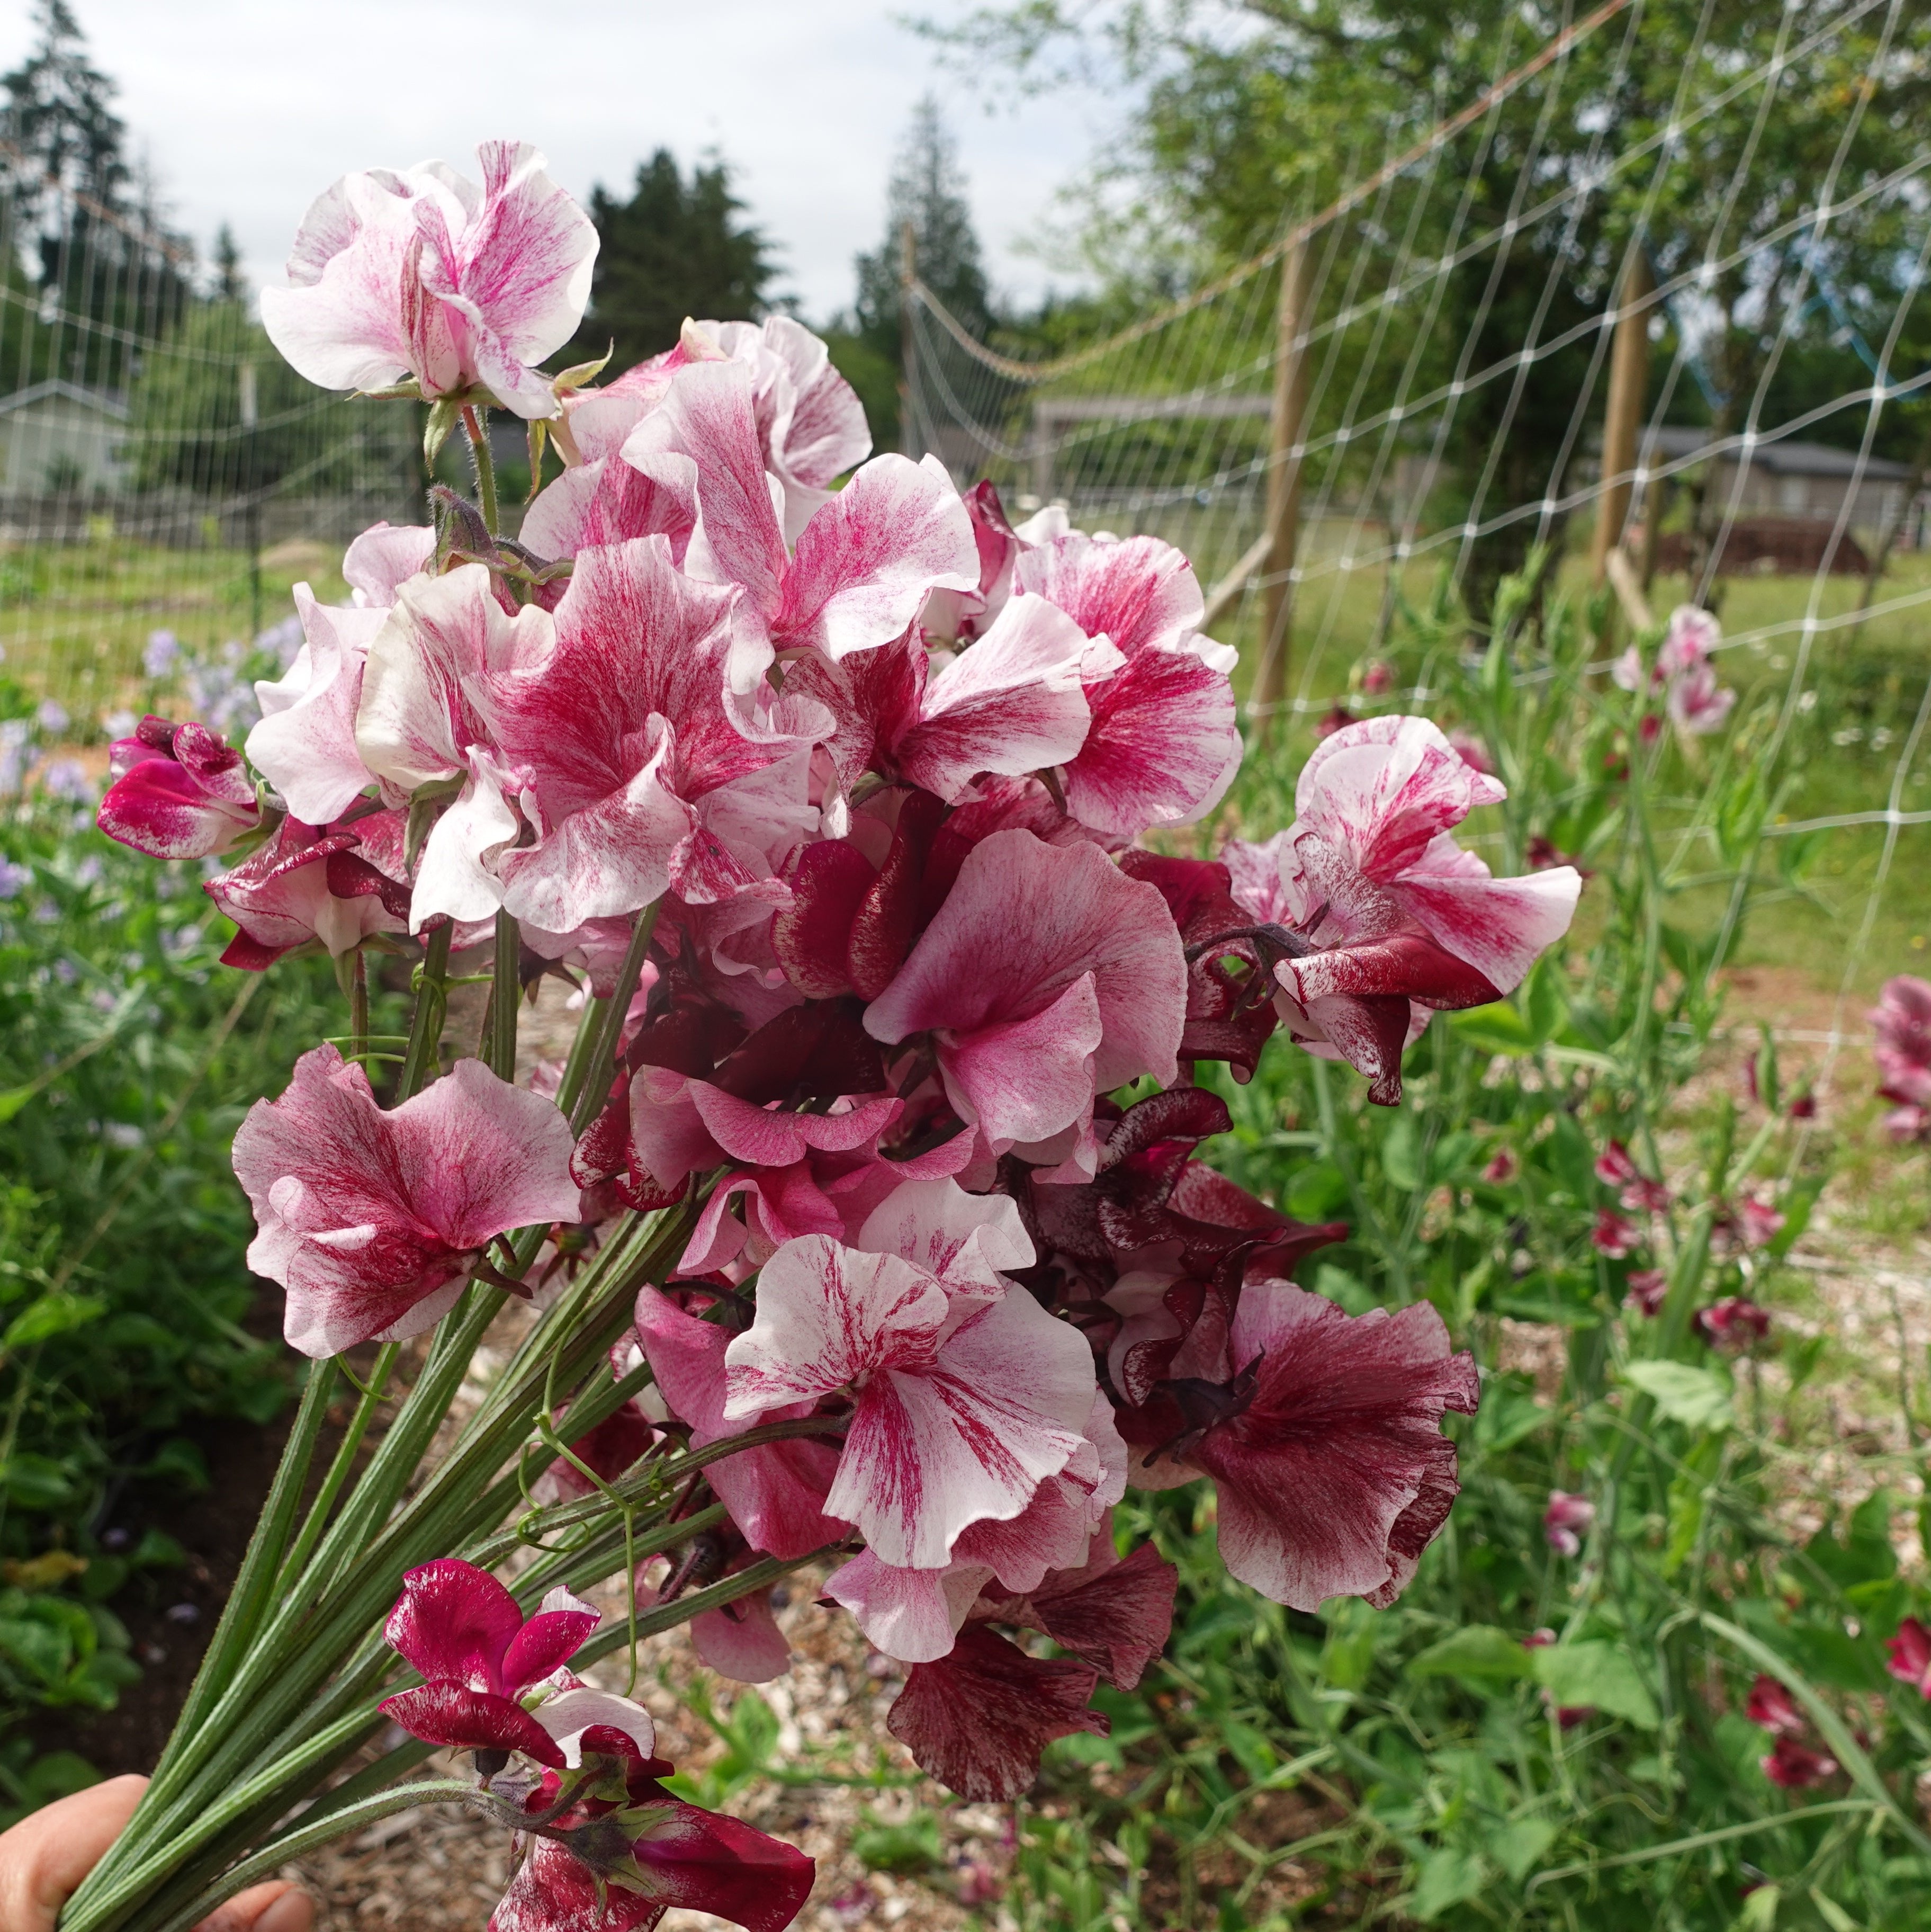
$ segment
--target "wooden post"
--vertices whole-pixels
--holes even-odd
[[[1296,450],[1302,436],[1308,398],[1306,344],[1300,340],[1306,328],[1311,285],[1311,256],[1304,237],[1292,244],[1282,260],[1271,416],[1265,533],[1267,541],[1262,596],[1261,651],[1249,700],[1256,742],[1265,743],[1273,730],[1275,709],[1285,690],[1293,610],[1293,586],[1288,578],[1297,556],[1303,459]]]
[[[1591,552],[1591,589],[1600,588],[1608,578],[1610,552],[1621,540],[1630,506],[1646,396],[1651,295],[1654,289],[1646,255],[1639,244],[1633,244],[1627,257],[1618,299],[1619,312],[1612,345],[1600,473],[1602,485]]]
[[[918,447],[911,401],[915,349],[913,314],[913,290],[916,276],[916,232],[913,224],[909,218],[901,224],[900,256],[901,366],[898,393],[901,452],[916,460],[922,453]]]

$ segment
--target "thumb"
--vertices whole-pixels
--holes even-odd
[[[113,1778],[47,1805],[0,1835],[0,1932],[53,1932],[60,1910],[125,1827],[148,1780],[130,1774]]]

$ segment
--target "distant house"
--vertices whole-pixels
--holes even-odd
[[[1811,442],[1780,440],[1758,442],[1747,452],[1729,446],[1712,455],[1705,500],[1714,508],[1730,508],[1737,519],[1784,518],[1834,524],[1850,496],[1849,528],[1870,534],[1887,530],[1903,515],[1904,546],[1915,548],[1922,540],[1924,506],[1922,493],[1909,505],[1904,502],[1910,466],[1903,463]],[[1684,459],[1693,460],[1712,447],[1711,431],[1692,426],[1666,425],[1645,430],[1640,460],[1645,467],[1670,466],[1681,478]]]
[[[40,382],[0,399],[0,490],[10,494],[43,495],[74,491],[117,491],[124,488],[130,472],[125,449],[130,412],[126,401],[110,392],[88,388],[56,378]]]

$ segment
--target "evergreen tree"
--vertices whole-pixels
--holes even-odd
[[[93,387],[124,388],[131,371],[133,340],[160,335],[180,317],[189,298],[192,249],[160,224],[153,187],[130,164],[123,123],[112,105],[115,83],[91,62],[79,26],[66,0],[37,0],[38,43],[20,65],[0,78],[0,236],[10,271],[28,274],[40,291],[40,320],[23,322],[0,337],[0,388],[16,388],[52,374]]]
[[[589,309],[567,359],[593,358],[614,343],[610,376],[675,345],[684,318],[755,319],[763,313],[776,267],[771,245],[760,229],[739,220],[745,206],[731,193],[730,167],[719,158],[695,166],[687,183],[670,152],[661,148],[638,167],[631,198],[622,201],[599,186],[592,192],[589,211],[601,238]]]
[[[857,256],[856,334],[874,353],[897,364],[900,358],[900,289],[903,232],[910,224],[917,273],[958,320],[982,338],[993,324],[990,291],[954,138],[943,119],[937,98],[929,93],[917,104],[889,182],[886,234],[878,250]]]
[[[219,302],[244,305],[250,292],[242,269],[241,251],[230,224],[224,221],[218,229],[214,244],[213,299]]]

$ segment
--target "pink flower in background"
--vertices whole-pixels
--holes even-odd
[[[1705,1340],[1729,1353],[1741,1352],[1766,1339],[1772,1321],[1769,1312],[1746,1298],[1730,1296],[1696,1312],[1693,1326]]]
[[[1514,1179],[1519,1170],[1519,1159],[1512,1148],[1505,1145],[1498,1148],[1481,1171],[1481,1179],[1492,1184],[1503,1185]]]
[[[1370,659],[1363,667],[1361,676],[1361,687],[1365,695],[1373,697],[1384,695],[1394,687],[1395,675],[1392,667],[1380,659]]]
[[[1737,700],[1736,691],[1720,685],[1710,658],[1721,640],[1720,626],[1712,613],[1686,604],[1673,610],[1654,663],[1645,674],[1640,650],[1633,644],[1611,666],[1612,682],[1633,694],[1663,692],[1666,711],[1679,732],[1686,736],[1705,736],[1721,728]],[[1642,717],[1639,732],[1644,744],[1653,743],[1660,729],[1660,719],[1652,712]]]
[[[1621,1205],[1633,1213],[1666,1211],[1672,1199],[1668,1190],[1659,1181],[1643,1175],[1624,1144],[1612,1138],[1604,1153],[1594,1162],[1594,1171],[1597,1178],[1608,1186],[1618,1188]]]
[[[233,1164],[253,1207],[259,1231],[248,1251],[250,1265],[287,1290],[285,1334],[290,1346],[319,1360],[373,1338],[399,1339],[427,1328],[454,1304],[492,1238],[520,1227],[577,1219],[580,1196],[568,1172],[572,1140],[568,1122],[551,1101],[504,1083],[476,1059],[460,1060],[451,1072],[389,1112],[378,1108],[363,1070],[326,1045],[303,1055],[283,1095],[256,1103],[235,1137]]]
[[[1678,676],[1705,664],[1721,642],[1721,626],[1714,614],[1699,607],[1686,604],[1675,607],[1670,614],[1657,660],[1658,672],[1665,678]]]
[[[1761,1672],[1754,1678],[1745,1706],[1744,1714],[1750,1721],[1775,1734],[1800,1735],[1805,1728],[1805,1720],[1798,1710],[1785,1685],[1777,1678]]]
[[[1598,1210],[1591,1238],[1592,1246],[1609,1258],[1617,1259],[1625,1258],[1641,1239],[1640,1232],[1631,1222],[1609,1209]]]
[[[1921,1695],[1931,1699],[1931,1630],[1915,1616],[1904,1618],[1887,1646],[1887,1672],[1892,1677],[1918,1690]]]
[[[1594,1524],[1596,1507],[1586,1497],[1558,1490],[1552,1490],[1543,1520],[1546,1537],[1549,1546],[1563,1556],[1573,1558],[1581,1552],[1582,1536]]]
[[[1778,1736],[1771,1752],[1760,1760],[1761,1768],[1769,1780],[1784,1789],[1804,1790],[1822,1784],[1838,1774],[1840,1768],[1835,1760],[1825,1754],[1799,1743],[1789,1736]]]
[[[1447,742],[1462,762],[1478,774],[1489,777],[1495,775],[1495,764],[1483,742],[1465,728],[1456,727],[1447,734]]]
[[[1668,1294],[1669,1282],[1666,1274],[1661,1269],[1651,1268],[1631,1271],[1627,1280],[1627,1304],[1647,1317],[1654,1318],[1660,1312]]]
[[[588,217],[544,172],[544,157],[529,145],[495,140],[480,146],[481,188],[442,162],[425,163],[398,175],[385,170],[347,175],[317,200],[303,218],[288,265],[290,286],[261,292],[262,320],[271,340],[298,372],[325,389],[375,389],[412,375],[430,398],[481,387],[500,406],[527,418],[554,416],[559,410],[550,384],[534,368],[573,334],[587,302],[598,237]]]
[[[1774,1208],[1747,1195],[1740,1202],[1740,1218],[1744,1240],[1747,1246],[1755,1250],[1768,1246],[1785,1227],[1786,1216]]]
[[[206,727],[194,722],[178,725],[151,715],[142,719],[133,736],[116,740],[110,750],[111,784],[98,808],[97,823],[109,837],[151,856],[170,860],[204,858],[226,852],[260,823],[261,810],[241,754]]]
[[[1670,717],[1679,731],[1690,736],[1707,736],[1722,728],[1737,700],[1737,692],[1718,682],[1714,668],[1707,663],[1699,663],[1672,681],[1666,703]]]
[[[1915,976],[1899,975],[1888,981],[1870,1016],[1875,1032],[1874,1055],[1880,1078],[1879,1094],[1897,1104],[1884,1123],[1891,1138],[1900,1142],[1931,1138],[1931,984]]]

